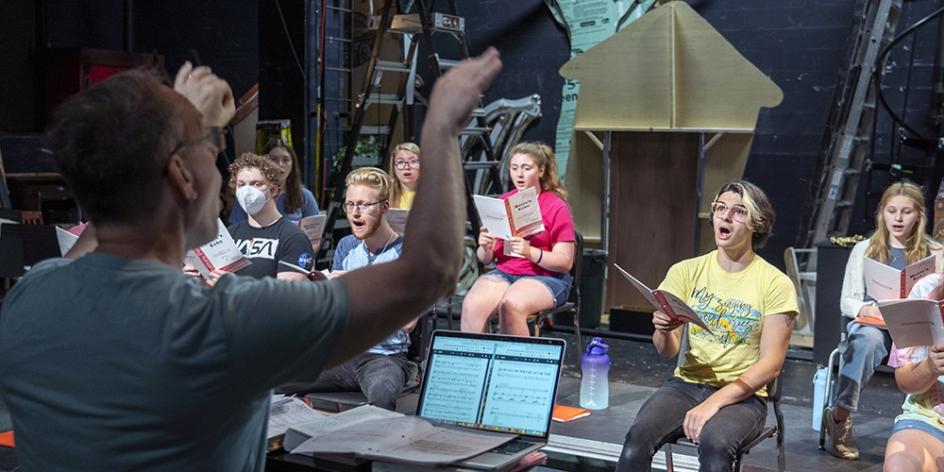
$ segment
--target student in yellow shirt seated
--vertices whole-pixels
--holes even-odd
[[[394,147],[389,158],[389,174],[394,177],[391,190],[390,201],[391,208],[410,210],[412,205],[419,179],[421,163],[419,146],[411,142],[405,142]]]
[[[705,255],[679,262],[671,267],[659,288],[671,292],[686,302],[704,322],[712,332],[668,316],[659,309],[653,315],[653,344],[662,356],[670,358],[679,353],[683,329],[688,331],[688,348],[674,374],[641,408],[627,434],[617,469],[626,472],[650,471],[653,454],[665,443],[684,437],[698,444],[700,471],[731,471],[738,449],[755,437],[764,426],[767,414],[766,385],[779,374],[787,349],[793,322],[798,310],[794,286],[787,276],[753,252],[765,243],[773,229],[775,213],[764,191],[749,182],[739,181],[722,186],[711,205],[711,222],[717,249]]]

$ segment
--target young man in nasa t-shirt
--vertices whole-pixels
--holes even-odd
[[[240,251],[253,263],[236,274],[258,278],[271,277],[287,280],[306,280],[305,275],[277,263],[282,261],[311,270],[313,262],[313,251],[308,238],[302,230],[278,212],[274,201],[279,191],[278,181],[279,170],[267,158],[246,152],[231,165],[231,186],[235,189],[237,202],[249,216],[246,220],[231,225],[228,230]]]

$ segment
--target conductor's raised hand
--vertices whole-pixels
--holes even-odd
[[[209,67],[203,66],[194,68],[188,60],[179,70],[174,80],[174,89],[187,98],[202,115],[202,124],[207,127],[215,126],[220,127],[226,126],[235,114],[235,104],[232,91],[228,83],[214,74]]]
[[[655,329],[664,332],[670,332],[682,325],[684,321],[670,317],[670,316],[661,310],[656,310],[653,314],[652,322]]]
[[[480,56],[462,61],[437,80],[434,85],[430,100],[429,112],[427,120],[435,114],[435,119],[457,131],[465,127],[472,112],[479,103],[480,96],[488,87],[501,70],[502,66],[498,51],[494,48],[489,48]]]

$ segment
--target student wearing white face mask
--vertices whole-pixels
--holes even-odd
[[[287,280],[305,280],[305,275],[279,264],[280,260],[308,269],[312,268],[314,253],[307,237],[299,228],[280,213],[276,206],[276,198],[280,191],[280,170],[269,160],[264,157],[245,152],[230,167],[230,184],[235,190],[237,204],[246,212],[249,218],[227,227],[239,250],[252,261],[251,265],[239,271],[239,275],[245,275],[257,278],[270,277]]]

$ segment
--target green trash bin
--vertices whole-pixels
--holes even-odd
[[[606,265],[606,251],[599,249],[585,249],[582,258],[580,289],[581,298],[580,315],[580,323],[582,328],[594,329],[599,327],[601,319],[604,276]]]

